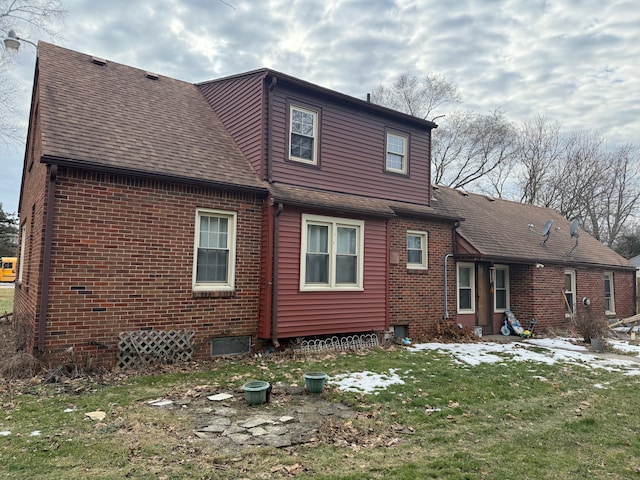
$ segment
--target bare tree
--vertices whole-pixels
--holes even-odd
[[[474,186],[480,187],[481,181],[492,183],[497,190],[500,180],[495,176],[493,182],[488,178],[503,166],[511,161],[516,139],[514,127],[504,116],[502,112],[497,110],[486,116],[467,111],[457,112],[445,118],[441,126],[433,135],[432,158],[432,182],[458,188]]]
[[[407,73],[400,75],[394,83],[390,85],[381,84],[374,88],[371,95],[371,102],[381,105],[424,119],[430,118],[439,107],[448,104],[456,104],[462,100],[456,86],[446,80],[443,76],[436,74],[431,74],[421,77]]]
[[[566,149],[566,144],[560,130],[560,123],[538,114],[536,117],[523,123],[518,130],[518,145],[513,158],[519,165],[516,182],[520,191],[520,201],[529,204],[537,204],[543,189],[554,169],[558,164]]]
[[[0,0],[0,37],[4,38],[10,30],[14,30],[19,37],[28,38],[34,41],[44,33],[49,39],[56,39],[58,35],[58,28],[66,14],[59,0]],[[21,130],[15,119],[16,106],[14,100],[19,89],[9,73],[15,59],[4,48],[0,48],[0,143],[9,144],[20,138]]]

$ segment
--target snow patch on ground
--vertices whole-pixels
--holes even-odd
[[[505,343],[485,342],[464,344],[448,343],[434,343],[414,344],[407,348],[409,352],[434,351],[450,356],[455,363],[471,367],[486,363],[526,362],[550,364],[562,363],[596,369],[602,369],[627,375],[640,375],[640,361],[594,355],[583,345],[575,342],[575,339],[565,338],[539,338]],[[332,377],[328,382],[343,391],[370,393],[378,392],[394,384],[404,384],[405,382],[396,370],[390,369],[388,373],[378,373],[367,371],[342,374]],[[617,340],[608,340],[609,345],[619,351],[640,358],[640,346]],[[608,388],[599,383],[597,388]]]

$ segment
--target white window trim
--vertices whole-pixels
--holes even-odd
[[[573,299],[573,303],[574,304],[570,305],[572,312],[565,312],[565,317],[570,317],[576,314],[577,310],[577,306],[576,279],[576,270],[565,270],[564,275],[571,275],[571,289],[570,293],[572,293]],[[563,285],[564,283],[564,276],[563,278]],[[566,301],[565,304],[566,306]]]
[[[195,228],[193,258],[192,275],[192,287],[193,291],[233,291],[235,284],[236,247],[237,227],[237,213],[232,211],[198,208],[195,214]],[[200,221],[202,216],[211,216],[224,217],[229,220],[228,245],[229,253],[227,269],[227,282],[196,282],[198,250],[200,233]]]
[[[459,262],[461,263],[457,263],[456,274],[457,287],[456,291],[456,295],[457,313],[462,314],[466,314],[475,313],[476,310],[475,299],[476,294],[475,289],[475,263]],[[459,293],[461,288],[459,278],[460,280],[460,267],[467,267],[471,269],[470,281],[471,295],[471,309],[462,309],[460,306],[460,297]]]
[[[365,221],[343,218],[329,217],[309,214],[303,214],[301,226],[300,269],[300,291],[364,291],[364,231]],[[328,225],[330,230],[329,241],[329,269],[328,276],[329,280],[328,284],[324,285],[313,284],[309,285],[305,284],[306,274],[307,224],[315,224]],[[358,232],[357,247],[357,282],[354,284],[336,284],[335,279],[337,236],[337,226],[356,227]]]
[[[428,232],[421,231],[407,230],[407,237],[412,236],[417,236],[421,237],[422,241],[422,263],[409,263],[408,258],[408,252],[407,254],[407,269],[426,270],[428,269]]]
[[[614,315],[616,314],[615,309],[615,305],[614,282],[614,277],[613,272],[605,272],[604,275],[605,277],[609,277],[610,286],[611,300],[610,304],[612,308],[612,309],[607,310],[606,308],[605,310],[605,314],[608,315]],[[606,296],[605,298],[605,303],[606,301]]]
[[[19,266],[17,282],[20,284],[23,282],[23,277],[25,261],[26,238],[27,226],[26,228],[26,222],[22,225],[21,232],[20,257],[19,258]]]
[[[506,308],[497,308],[497,300],[496,296],[497,292],[497,285],[494,279],[494,310],[496,313],[500,313],[510,310],[510,289],[509,266],[507,265],[495,265],[496,274],[498,270],[506,272],[505,274]]]
[[[386,136],[385,151],[385,170],[389,172],[404,174],[408,173],[407,172],[408,156],[408,142],[409,140],[407,136],[396,133],[387,132]],[[391,137],[402,139],[404,147],[403,152],[403,157],[402,168],[398,169],[389,167],[387,157],[389,153],[396,153],[389,151],[389,141]]]
[[[319,116],[317,111],[311,110],[291,103],[289,113],[289,140],[288,147],[289,153],[288,157],[290,160],[300,162],[311,165],[317,165],[317,155],[319,139],[318,138],[318,120]],[[291,153],[291,144],[293,132],[292,123],[293,125],[293,111],[296,110],[313,115],[314,122],[313,127],[313,142],[312,159],[310,160],[294,156]]]

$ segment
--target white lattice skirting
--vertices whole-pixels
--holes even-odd
[[[172,363],[191,360],[194,349],[193,338],[196,332],[192,330],[181,330],[161,331],[154,330],[146,331],[120,332],[118,346],[118,367],[123,368],[138,368],[150,365],[154,363]]]

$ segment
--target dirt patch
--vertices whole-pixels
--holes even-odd
[[[279,383],[273,386],[269,402],[259,405],[248,405],[241,391],[212,390],[204,386],[193,388],[182,392],[174,391],[158,401],[159,407],[147,402],[148,408],[162,408],[176,416],[176,422],[190,426],[191,430],[182,430],[185,438],[199,437],[213,444],[217,451],[224,453],[233,453],[243,449],[264,447],[279,448],[293,448],[297,446],[322,442],[350,448],[355,451],[365,448],[390,447],[400,442],[403,436],[413,433],[411,428],[407,428],[395,423],[390,424],[379,417],[377,412],[358,412],[343,403],[331,401],[322,394],[311,394],[298,386]],[[221,393],[233,396],[221,401],[208,399]]]

